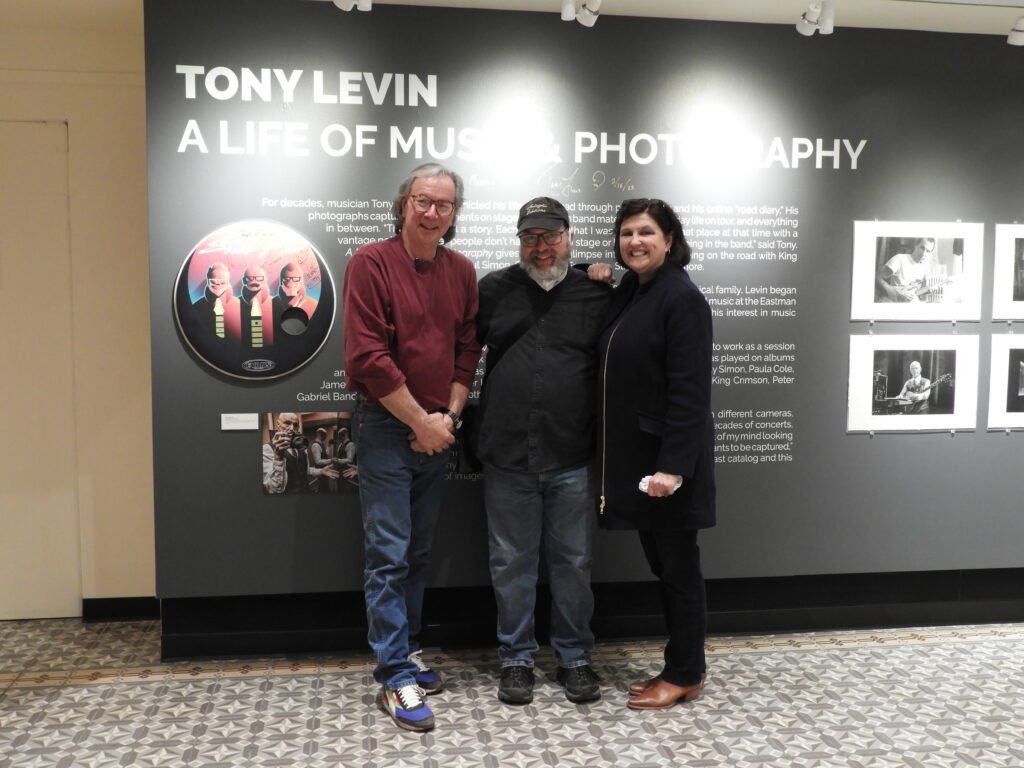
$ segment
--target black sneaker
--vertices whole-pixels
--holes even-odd
[[[557,681],[564,687],[567,700],[575,703],[583,703],[595,701],[601,698],[599,683],[600,679],[589,664],[569,668],[559,667],[556,676]]]
[[[522,705],[529,704],[533,698],[534,676],[532,668],[520,665],[502,667],[498,695],[499,700],[507,704]]]

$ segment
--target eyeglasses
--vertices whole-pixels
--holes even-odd
[[[521,244],[526,247],[535,247],[541,239],[548,245],[556,245],[560,243],[566,230],[562,229],[556,231],[548,232],[541,234],[524,234],[519,236]]]
[[[261,282],[265,282],[265,276],[254,276],[250,275],[244,277],[244,280],[248,282],[250,281]]]
[[[444,216],[450,214],[454,209],[454,203],[446,200],[434,200],[428,197],[420,195],[410,198],[415,209],[419,212],[425,213],[429,211],[432,205],[434,207],[438,215]]]
[[[302,281],[302,276],[286,276],[281,278],[281,283],[294,283],[296,284]]]

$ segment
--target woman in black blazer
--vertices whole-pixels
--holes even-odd
[[[601,374],[599,394],[601,487],[599,521],[603,528],[638,530],[642,547],[659,584],[669,636],[663,670],[657,677],[630,685],[629,707],[635,709],[664,709],[697,697],[705,681],[706,602],[697,541],[697,530],[715,525],[715,487],[713,471],[714,428],[710,402],[712,329],[710,306],[684,269],[691,256],[679,219],[665,202],[653,198],[623,201],[614,225],[616,260],[629,270],[616,290],[600,342]]]

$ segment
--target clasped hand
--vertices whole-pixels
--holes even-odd
[[[409,433],[408,438],[410,442],[410,446],[413,450],[431,455],[443,451],[454,442],[455,438],[451,430],[453,425],[450,417],[443,413],[429,413],[419,428]]]

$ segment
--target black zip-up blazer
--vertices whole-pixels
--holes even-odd
[[[712,324],[709,304],[684,269],[666,262],[649,282],[641,285],[635,274],[629,271],[615,291],[599,344],[602,376],[599,387],[599,466],[602,470],[601,491],[606,505],[598,520],[603,527],[649,530],[671,530],[705,528],[715,525],[715,487],[713,457],[714,427],[710,400],[712,368]],[[637,489],[641,478],[659,471],[684,477],[682,489],[665,498],[651,498]]]

